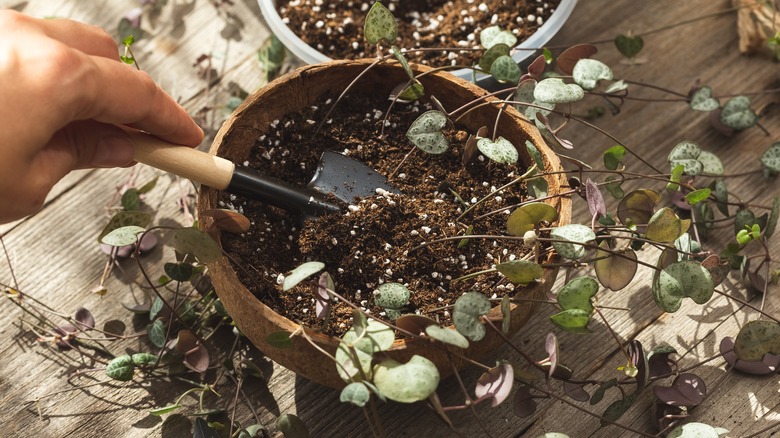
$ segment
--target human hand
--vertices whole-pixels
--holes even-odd
[[[0,11],[0,26],[4,35],[0,40],[0,135],[0,224],[37,212],[53,185],[73,169],[95,167],[121,167],[133,164],[133,146],[125,132],[115,125],[125,125],[140,129],[170,142],[190,146],[200,145],[204,134],[188,114],[145,73],[119,61],[117,43],[104,31],[96,27],[65,19],[40,20],[9,10]]]

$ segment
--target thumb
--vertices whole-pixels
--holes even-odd
[[[60,171],[64,174],[71,170],[85,168],[125,167],[133,164],[134,146],[127,133],[117,126],[93,121],[81,121],[72,123],[56,133],[47,146],[52,152],[56,151],[58,155],[65,155],[59,165],[63,167]],[[58,166],[53,161],[51,165]]]

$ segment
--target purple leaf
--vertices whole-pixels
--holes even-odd
[[[602,195],[597,185],[589,177],[586,181],[586,196],[588,207],[590,214],[596,218],[606,215],[606,206]]]
[[[425,332],[426,327],[439,324],[435,320],[421,315],[410,314],[408,315],[404,315],[396,319],[395,322],[396,326],[401,329],[414,334],[419,335]]]
[[[653,378],[654,377],[669,375],[673,372],[672,366],[675,362],[669,358],[669,354],[677,354],[673,347],[662,347],[654,349],[649,355],[648,359],[649,377]]]
[[[77,310],[75,314],[75,320],[79,323],[82,330],[86,330],[93,329],[95,325],[95,320],[90,311],[82,307]]]
[[[557,367],[559,352],[558,341],[555,335],[551,332],[546,336],[545,348],[548,355],[548,360],[550,368],[549,371],[549,377],[553,377],[554,372]]]
[[[712,254],[704,259],[701,263],[701,266],[705,268],[712,276],[714,286],[717,286],[725,279],[729,272],[730,268],[727,260],[722,260],[717,254]]]
[[[556,60],[558,68],[566,75],[571,75],[576,64],[580,59],[592,57],[598,50],[596,47],[590,44],[577,44],[566,49],[558,56]]]
[[[320,276],[318,282],[314,295],[315,301],[315,307],[316,317],[320,319],[326,318],[328,316],[330,309],[330,295],[328,290],[333,290],[335,286],[331,277],[327,272],[323,272]]]
[[[686,373],[677,376],[670,387],[660,386],[653,387],[654,394],[658,400],[669,405],[692,407],[699,405],[704,399],[706,395],[706,386],[703,380],[694,374]]]
[[[636,388],[635,395],[642,391],[645,387],[649,378],[649,369],[648,362],[643,347],[639,341],[633,340],[628,346],[628,350],[632,363],[637,368],[636,383],[637,387]]]
[[[728,364],[736,370],[746,374],[755,375],[766,375],[776,373],[780,366],[780,355],[776,355],[769,353],[765,354],[762,361],[745,361],[737,359],[736,354],[733,352],[734,348],[734,338],[730,337],[725,337],[720,344],[720,352]]]
[[[513,411],[516,416],[523,418],[528,417],[534,414],[537,408],[537,404],[530,393],[530,388],[525,385],[521,385],[516,392],[513,401]]]
[[[140,253],[145,254],[152,250],[157,245],[159,240],[155,233],[150,232],[144,234],[140,241],[139,245]]]
[[[186,367],[197,372],[205,372],[209,364],[209,355],[208,351],[205,347],[191,331],[187,330],[181,330],[178,334],[175,348],[177,352],[184,354],[184,358],[183,362]]]
[[[538,81],[541,77],[544,72],[546,64],[546,60],[544,55],[539,55],[528,67],[527,71],[527,76]]]
[[[566,395],[575,400],[581,402],[585,402],[590,400],[590,394],[584,390],[584,385],[580,384],[570,383],[572,382],[563,381],[563,388]]]
[[[502,364],[487,371],[481,375],[477,382],[475,390],[475,394],[477,398],[492,397],[491,407],[495,407],[504,401],[508,397],[511,392],[514,380],[513,368],[511,364]]]

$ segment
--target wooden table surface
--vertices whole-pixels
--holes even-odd
[[[168,404],[190,386],[182,383],[136,382],[84,387],[105,378],[100,372],[72,380],[78,389],[68,383],[67,375],[90,364],[74,352],[58,354],[21,323],[23,313],[7,299],[0,299],[0,421],[5,436],[32,437],[192,437],[193,417],[181,414],[194,411],[195,400],[187,397],[188,410],[159,417],[148,415],[148,409]],[[51,194],[44,209],[33,217],[0,227],[8,258],[0,257],[0,283],[14,286],[65,315],[83,306],[91,310],[99,325],[116,318],[141,331],[145,324],[119,305],[138,291],[134,262],[122,262],[107,286],[109,293],[101,298],[90,291],[99,281],[106,259],[94,239],[108,218],[107,207],[115,205],[117,189],[130,180],[145,181],[160,173],[142,166],[131,169],[81,171],[68,176]],[[264,83],[264,72],[255,54],[269,35],[255,0],[235,0],[216,7],[221,2],[170,0],[158,20],[143,23],[148,33],[133,47],[140,65],[194,115],[209,114],[202,126],[216,129],[227,114],[222,108],[237,88],[252,92]],[[597,57],[614,67],[615,75],[685,92],[699,79],[721,95],[759,91],[780,85],[780,66],[763,57],[746,57],[739,54],[735,14],[730,12],[645,37],[644,65],[626,65],[611,44],[603,44]],[[606,116],[595,122],[662,168],[669,149],[680,140],[691,140],[720,155],[730,174],[754,168],[761,153],[780,137],[777,113],[762,121],[770,136],[755,128],[727,138],[710,129],[704,114],[688,110],[684,103],[628,102],[617,117]],[[676,314],[662,314],[652,302],[647,271],[623,292],[604,294],[602,305],[631,308],[631,312],[615,311],[607,315],[623,342],[636,338],[650,347],[664,341],[675,347],[687,363],[716,354],[720,338],[733,334],[752,315],[736,303],[718,295],[703,307],[688,303]],[[248,380],[243,387],[261,422],[276,434],[275,418],[288,412],[300,416],[315,437],[370,436],[360,410],[341,404],[338,392],[313,384],[259,358],[268,379]],[[618,33],[645,32],[671,23],[729,8],[729,0],[580,0],[571,19],[553,41],[554,45],[613,39]],[[730,430],[729,436],[748,436],[780,423],[780,376],[757,378],[731,373],[716,385],[725,370],[720,360],[699,370],[713,392],[691,418]],[[542,402],[537,415],[530,419],[516,418],[508,402],[494,409],[478,406],[479,418],[493,437],[535,436],[548,431],[566,432],[571,436],[636,436],[615,427],[598,428],[598,419],[558,402]],[[0,0],[1,7],[14,7],[37,17],[68,17],[104,27],[115,34],[119,19],[139,4],[132,0]],[[604,324],[594,324],[594,334],[586,337],[558,333],[565,362],[576,365],[579,378],[618,376],[622,358]],[[424,404],[404,405],[389,403],[379,408],[388,436],[453,436]],[[188,182],[163,174],[146,202],[158,209],[157,223],[188,224],[189,218],[180,212],[177,201],[190,190]],[[574,155],[593,161],[614,142],[589,130],[572,129],[568,135],[575,145]],[[514,339],[520,344],[540,352],[545,334],[553,329],[548,320],[553,309],[542,309]],[[777,182],[754,177],[735,180],[729,188],[765,203],[780,191]],[[646,393],[621,420],[621,424],[652,433],[648,412],[651,400]],[[466,437],[486,434],[469,414],[456,413],[451,418]],[[463,401],[451,381],[443,382],[439,394],[446,405]],[[202,54],[211,55],[213,74],[205,79],[193,65]],[[235,417],[244,424],[253,422],[251,411],[242,402]],[[777,286],[771,287],[766,309],[778,313]],[[128,351],[148,350],[148,344],[138,339],[125,344]],[[755,107],[777,100],[778,96],[757,96]],[[229,405],[231,386],[226,384],[222,400],[209,401]],[[149,266],[169,255],[156,252],[146,262]],[[498,356],[518,360],[514,353],[504,349]],[[585,408],[602,413],[606,402]],[[744,296],[744,291],[736,285],[727,291]],[[635,95],[652,97],[652,91],[640,90]],[[777,427],[758,436],[780,433]],[[474,372],[465,375],[471,383],[477,377]],[[773,256],[780,256],[775,238]]]

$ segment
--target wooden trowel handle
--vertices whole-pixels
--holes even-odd
[[[338,211],[342,208],[317,190],[304,187],[297,187],[246,167],[234,165],[231,161],[188,147],[169,143],[137,130],[122,127],[129,135],[135,146],[134,160],[216,189],[251,198],[290,211],[302,213],[307,216],[317,216],[324,213]]]
[[[131,138],[135,146],[134,160],[148,165],[211,187],[220,190],[226,190],[233,176],[235,165],[231,161],[185,146],[178,145],[166,142],[141,131],[124,128]]]

